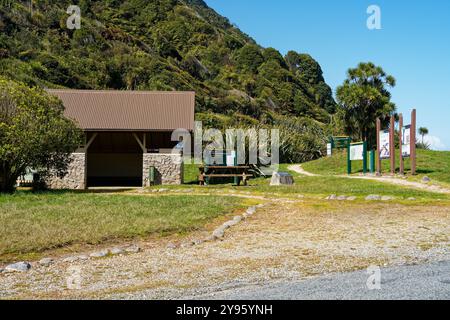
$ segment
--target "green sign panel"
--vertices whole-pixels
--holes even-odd
[[[351,141],[351,138],[349,137],[333,137],[331,138],[332,148],[341,149],[347,149]]]

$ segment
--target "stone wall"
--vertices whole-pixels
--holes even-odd
[[[73,153],[71,157],[72,157],[72,161],[69,166],[67,175],[61,179],[55,176],[47,180],[47,186],[51,189],[64,189],[81,190],[86,188],[86,153]]]
[[[155,177],[157,185],[179,185],[183,183],[183,159],[181,154],[153,154],[147,153],[143,155],[143,186],[146,187],[150,185],[149,178],[149,172],[151,166],[155,167],[156,171],[156,175]]]

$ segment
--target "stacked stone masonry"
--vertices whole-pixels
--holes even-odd
[[[150,168],[155,166],[155,185],[179,185],[183,183],[183,158],[181,154],[151,154],[147,153],[143,155],[143,186],[145,187],[150,186],[150,182],[149,178]]]
[[[47,180],[47,184],[50,189],[62,189],[81,190],[86,188],[86,153],[74,153],[70,156],[72,157],[72,161],[69,166],[67,175],[65,177],[61,178],[54,176]]]

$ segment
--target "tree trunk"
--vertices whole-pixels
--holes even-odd
[[[18,176],[14,176],[11,172],[6,162],[3,162],[2,168],[2,172],[0,174],[0,193],[13,193],[15,190],[15,184]]]
[[[15,189],[14,186],[15,184],[15,180],[14,182],[6,177],[0,177],[0,193],[13,193]]]

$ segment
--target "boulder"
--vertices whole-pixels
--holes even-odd
[[[212,235],[207,237],[203,240],[206,242],[211,242],[217,239],[216,238],[214,235]]]
[[[141,248],[140,247],[136,245],[133,245],[129,247],[124,250],[128,253],[137,253],[141,251]]]
[[[388,196],[384,196],[380,199],[383,201],[390,201],[394,200],[394,197]]]
[[[223,226],[218,228],[213,232],[213,236],[217,239],[223,238],[224,237],[225,229]]]
[[[30,270],[31,268],[31,267],[30,263],[26,262],[16,262],[18,263],[11,264],[5,267],[4,272],[25,272]]]
[[[173,243],[169,243],[167,246],[167,249],[172,249],[172,250],[177,248],[177,245]]]
[[[110,252],[112,255],[119,255],[124,253],[124,250],[121,248],[116,248],[118,247],[111,249]]]
[[[284,172],[275,172],[272,176],[271,182],[270,185],[273,186],[288,185],[292,185],[294,184],[294,180],[292,175],[288,173]]]
[[[205,241],[201,239],[197,239],[199,240],[195,240],[193,241],[194,245],[200,245],[204,243]]]
[[[44,258],[39,261],[39,265],[44,266],[48,266],[54,262],[55,261],[51,258]]]
[[[431,181],[431,179],[427,176],[425,176],[422,178],[422,182],[427,183]]]
[[[90,254],[90,257],[95,258],[99,258],[106,257],[108,255],[109,251],[110,250],[101,250],[103,251],[95,252]]]
[[[241,222],[242,220],[242,216],[235,216],[233,220],[234,221],[237,223]]]
[[[192,241],[188,241],[188,242],[183,243],[179,246],[182,248],[188,248],[193,246],[196,244]]]
[[[381,200],[382,197],[379,195],[370,195],[366,197],[365,200],[370,201],[377,201]]]
[[[65,258],[64,257],[63,262],[69,263],[72,263],[78,261],[79,259],[79,257],[75,256],[70,256]]]
[[[251,206],[253,207],[249,207],[246,212],[248,215],[253,215],[256,211],[257,207],[256,209],[256,206]]]
[[[227,229],[232,227],[236,225],[237,223],[238,225],[238,222],[234,220],[229,220],[231,221],[228,221],[223,224],[223,228]]]

